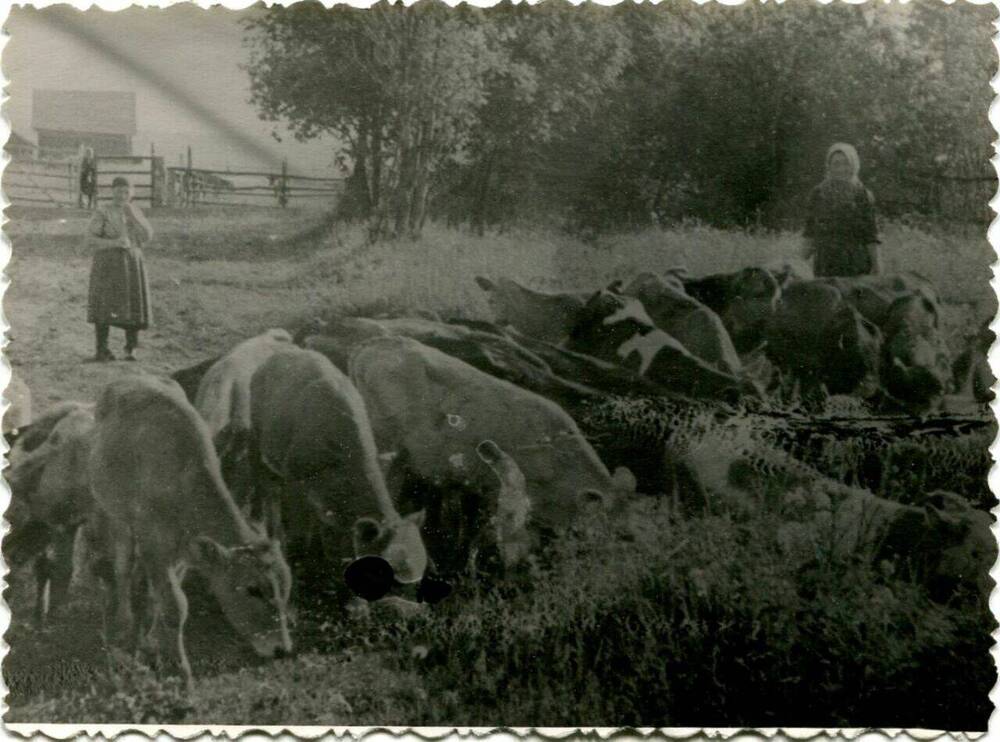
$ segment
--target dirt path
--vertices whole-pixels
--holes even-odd
[[[6,272],[11,280],[3,308],[11,329],[6,353],[15,371],[26,380],[32,392],[35,414],[62,400],[91,400],[102,386],[119,375],[144,371],[164,375],[201,361],[266,328],[287,323],[308,310],[311,296],[287,286],[301,268],[300,260],[204,260],[179,254],[168,233],[166,250],[154,243],[147,251],[147,266],[150,279],[155,325],[141,335],[140,363],[94,363],[94,328],[86,322],[86,302],[90,262],[74,230],[24,231],[24,224],[11,224],[14,256]],[[122,331],[112,328],[111,349],[119,355],[124,341]],[[210,255],[216,246],[209,235],[202,246],[202,255]],[[84,229],[87,220],[77,218],[74,229]],[[188,243],[192,235],[181,233]]]

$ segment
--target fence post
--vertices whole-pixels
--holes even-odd
[[[187,148],[187,167],[183,183],[184,197],[183,196],[184,205],[188,206],[192,206],[192,191],[191,187],[192,183],[192,153],[190,145]]]
[[[287,187],[287,160],[283,158],[282,165],[281,178],[279,194],[279,205],[283,208],[285,208],[288,202]]]

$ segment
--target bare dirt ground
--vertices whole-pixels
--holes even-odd
[[[91,400],[104,384],[122,374],[140,372],[169,373],[220,353],[246,337],[306,310],[310,297],[288,284],[298,264],[275,253],[274,238],[283,239],[301,227],[298,213],[272,215],[264,226],[236,223],[220,230],[204,229],[197,235],[163,217],[153,219],[154,228],[166,229],[146,252],[153,301],[154,327],[141,334],[141,363],[93,363],[94,347],[93,327],[86,322],[86,302],[90,261],[82,237],[88,220],[84,212],[55,212],[48,220],[13,219],[6,229],[13,246],[13,257],[6,271],[11,281],[3,306],[11,328],[6,352],[15,372],[21,374],[31,389],[36,413],[62,400]],[[236,231],[251,245],[242,251],[244,258],[204,259],[219,253],[220,242],[231,245]],[[112,351],[120,354],[124,333],[112,329]]]

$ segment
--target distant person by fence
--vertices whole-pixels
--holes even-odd
[[[882,268],[873,196],[860,180],[860,158],[851,144],[837,143],[828,148],[826,159],[826,173],[823,181],[812,190],[809,198],[804,236],[806,241],[805,257],[814,259],[814,272],[816,276],[852,276],[881,273]]]
[[[91,148],[86,148],[83,153],[80,164],[78,206],[84,209],[84,201],[86,198],[86,208],[89,210],[94,208],[97,191],[97,167],[93,149]]]
[[[116,177],[112,183],[112,200],[110,204],[99,206],[89,225],[89,241],[94,249],[88,296],[88,322],[95,324],[96,344],[96,362],[116,360],[108,346],[110,327],[121,327],[126,331],[125,360],[135,361],[139,331],[148,328],[152,319],[148,282],[145,271],[142,245],[152,239],[153,230],[140,208],[131,202],[131,185],[125,177]]]

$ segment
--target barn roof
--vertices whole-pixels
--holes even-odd
[[[134,92],[74,90],[70,91],[41,90],[35,89],[33,93],[32,126],[36,130],[132,135],[136,133],[136,98]]]
[[[9,139],[3,148],[10,150],[13,149],[25,149],[34,148],[36,145],[27,138],[11,130]]]

